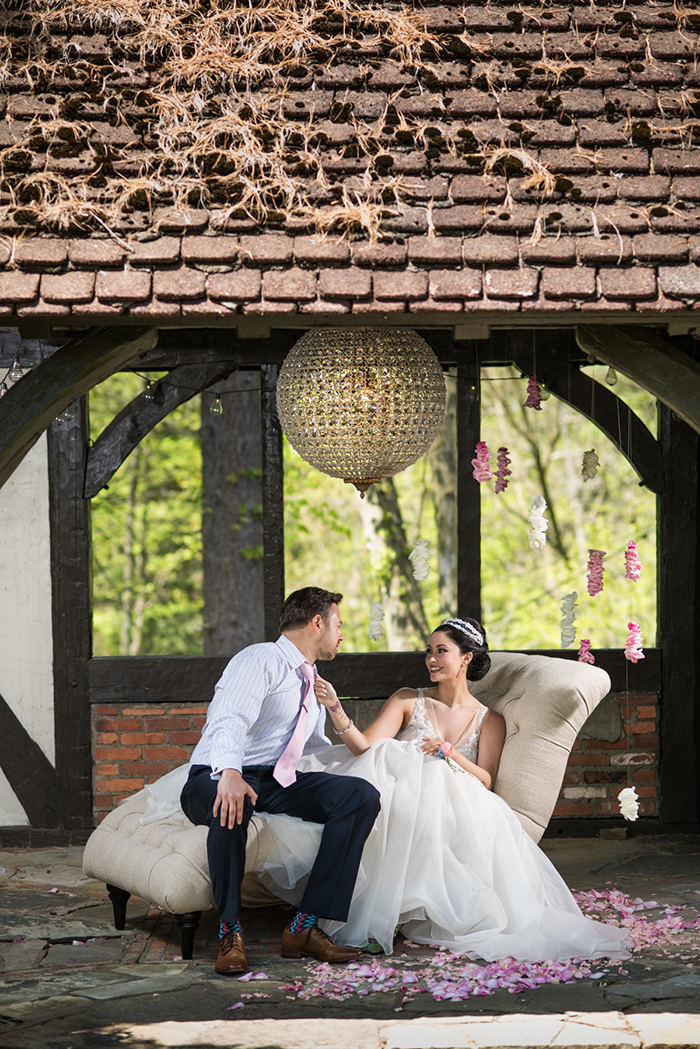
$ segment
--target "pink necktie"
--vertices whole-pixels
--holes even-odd
[[[306,685],[303,699],[297,722],[288,744],[276,763],[273,772],[273,777],[284,788],[296,782],[296,769],[306,741],[306,730],[309,713],[309,704],[313,687],[314,675],[312,665],[306,662],[301,665],[301,669],[306,681]]]

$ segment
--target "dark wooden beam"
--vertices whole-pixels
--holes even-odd
[[[472,616],[481,622],[481,579],[480,486],[474,479],[471,461],[474,457],[477,443],[480,439],[480,367],[473,352],[471,358],[460,361],[457,366],[457,498],[458,532],[457,589],[458,614]]]
[[[6,701],[0,695],[0,767],[23,808],[31,826],[56,827],[56,779],[53,767],[37,743],[33,740]]]
[[[188,364],[213,364],[223,361],[233,361],[236,367],[258,367],[263,364],[282,364],[290,349],[304,334],[304,330],[274,330],[269,338],[240,339],[231,331],[219,329],[164,329],[159,332],[157,344],[153,350],[143,356],[138,363],[139,370],[168,370]]]
[[[700,597],[700,485],[698,471],[700,440],[697,432],[676,418],[669,407],[660,406],[659,435],[663,452],[667,483],[664,495],[658,501],[658,642],[663,652],[663,676],[660,732],[660,751],[661,819],[666,822],[690,822],[700,819],[699,777],[700,757]]]
[[[92,498],[107,484],[119,467],[142,439],[163,419],[173,410],[213,384],[227,377],[237,367],[231,360],[209,364],[193,364],[175,369],[160,381],[163,402],[158,403],[153,399],[147,399],[144,391],[127,405],[122,410],[103,431],[89,450],[84,489],[84,498]]]
[[[68,829],[92,827],[92,766],[89,691],[89,665],[91,646],[90,502],[83,497],[88,431],[86,398],[82,397],[77,403],[73,418],[66,423],[50,425],[48,432],[49,499],[51,555],[55,747],[56,751],[56,806],[59,826]]]
[[[157,336],[155,328],[107,329],[95,329],[72,340],[37,366],[12,387],[3,399],[0,417],[0,488],[14,471],[41,434],[61,412],[95,385],[102,381],[123,365],[154,346]]]
[[[284,536],[284,512],[283,485],[284,477],[283,454],[283,437],[276,406],[276,388],[279,371],[279,365],[271,364],[261,366],[261,409],[262,465],[263,543],[264,627],[266,641],[275,641],[279,635],[279,617],[285,594]]]
[[[700,434],[700,364],[679,349],[674,343],[639,326],[580,326],[576,330],[577,343],[589,356],[612,366],[641,386],[670,408],[694,430]]]
[[[607,388],[581,372],[577,365],[539,355],[536,362],[537,377],[546,384],[549,390],[594,423],[622,453],[648,488],[657,494],[664,490],[664,472],[660,445],[639,417],[619,398]],[[525,374],[532,375],[532,353],[514,347],[511,351],[514,364]]]
[[[23,369],[31,369],[58,350],[60,345],[68,340],[64,339],[57,344],[42,342],[36,339],[24,339],[20,337],[19,332],[0,331],[0,370],[6,370],[17,357]]]
[[[213,695],[214,687],[231,656],[102,657],[89,660],[90,702],[94,704],[133,702],[139,705],[151,703],[207,703]],[[401,685],[428,684],[423,653],[388,652],[339,654],[332,662],[319,664],[320,672],[334,683],[342,695],[362,699],[385,699]],[[661,684],[660,651],[646,647],[644,661],[636,665],[627,663],[621,650],[594,650],[596,664],[610,674],[612,691],[659,692]],[[575,660],[576,650],[532,650],[525,653]]]

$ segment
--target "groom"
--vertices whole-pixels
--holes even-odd
[[[325,962],[344,962],[361,956],[359,950],[334,944],[318,927],[319,918],[346,921],[364,844],[380,809],[379,792],[365,780],[316,772],[296,773],[296,767],[303,749],[331,745],[324,732],[326,710],[317,703],[313,689],[316,659],[333,660],[342,639],[338,605],[343,595],[308,586],[289,595],[282,608],[278,641],[248,646],[231,659],[215,689],[200,740],[192,755],[188,779],[181,796],[182,809],[193,823],[208,825],[207,851],[214,896],[220,920],[220,942],[215,971],[226,974],[246,971],[247,963],[239,917],[248,823],[254,811],[281,813],[324,825],[320,846],[297,914],[282,934],[281,951],[283,957],[309,956]]]

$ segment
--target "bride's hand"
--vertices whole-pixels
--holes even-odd
[[[422,752],[432,755],[437,755],[443,742],[442,738],[436,737],[423,737],[423,744],[420,748]]]
[[[331,683],[317,675],[314,680],[314,689],[318,702],[330,709],[338,701],[337,693]]]

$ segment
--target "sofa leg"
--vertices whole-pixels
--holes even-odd
[[[183,960],[191,960],[193,956],[194,940],[196,929],[198,928],[201,916],[201,911],[195,911],[182,914],[175,914],[174,917],[180,935],[181,953]]]
[[[131,894],[124,890],[113,885],[107,884],[106,886],[113,908],[114,927],[118,930],[124,930],[126,923],[126,910],[127,902]]]

